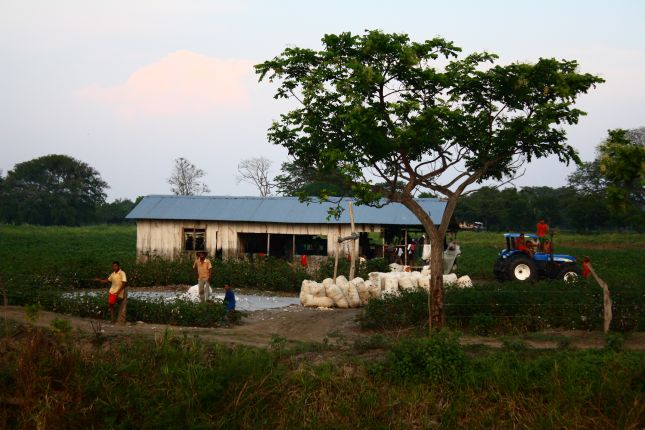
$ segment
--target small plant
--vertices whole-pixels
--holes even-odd
[[[70,321],[66,319],[58,318],[54,318],[50,324],[53,330],[57,333],[64,336],[68,336],[71,332],[72,328]]]
[[[619,352],[624,348],[625,339],[623,335],[619,333],[607,333],[605,336],[605,349],[611,351],[615,352]]]
[[[32,304],[25,306],[25,314],[28,321],[33,324],[38,320],[40,311],[42,310],[42,306],[38,303],[34,304]]]
[[[470,326],[473,332],[481,336],[487,336],[492,333],[495,324],[494,319],[491,315],[487,314],[478,313],[473,315],[470,321]]]
[[[372,335],[367,338],[361,338],[357,339],[354,343],[354,349],[359,352],[364,352],[369,350],[380,349],[384,349],[388,344],[387,339],[383,334],[377,333]]]
[[[521,352],[525,352],[528,348],[527,344],[521,339],[514,337],[502,337],[501,340],[504,347],[507,351],[519,353]]]

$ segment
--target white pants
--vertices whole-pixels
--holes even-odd
[[[198,280],[199,296],[201,302],[205,302],[208,301],[209,297],[209,292],[210,288],[209,281],[207,280],[200,280],[202,279]]]

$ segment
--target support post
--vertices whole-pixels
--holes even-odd
[[[590,272],[596,281],[603,290],[603,329],[604,333],[608,333],[613,315],[612,314],[612,303],[609,290],[608,284],[597,275],[590,262],[586,262]]]
[[[267,233],[267,251],[266,253],[267,257],[270,256],[270,243],[271,233]]]
[[[356,256],[355,254],[357,241],[354,239],[351,244],[350,253],[350,259],[351,257],[349,272],[349,280],[354,279],[355,273]],[[350,200],[349,205],[349,213],[351,228],[351,235],[354,236],[355,234],[355,226],[353,208],[353,204]]]

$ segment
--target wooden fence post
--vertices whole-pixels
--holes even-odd
[[[606,282],[597,275],[590,262],[586,262],[590,272],[596,281],[603,290],[603,332],[608,334],[612,318],[612,302],[610,296],[609,288]]]

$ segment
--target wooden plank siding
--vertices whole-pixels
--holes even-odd
[[[206,229],[206,249],[212,256],[221,250],[223,258],[231,258],[237,256],[239,251],[238,233],[247,233],[311,235],[327,236],[327,254],[331,256],[335,253],[337,237],[351,235],[351,228],[349,224],[297,224],[234,222],[138,220],[137,224],[137,257],[139,261],[145,260],[150,256],[157,256],[174,260],[183,254],[183,228],[190,228]],[[356,232],[382,232],[382,227],[378,225],[364,224],[356,224]],[[346,252],[345,247],[341,247],[341,255]]]

